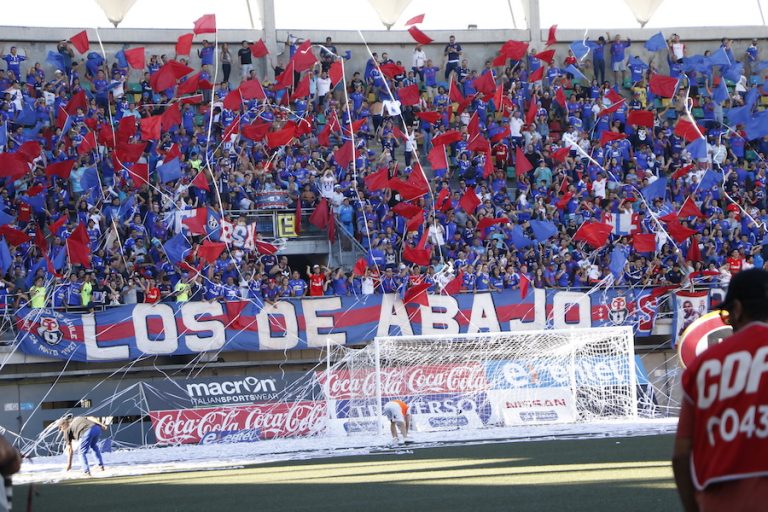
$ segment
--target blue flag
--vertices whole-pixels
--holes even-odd
[[[726,50],[722,47],[715,51],[709,58],[709,64],[713,66],[731,66],[731,62],[727,55]]]
[[[164,164],[157,167],[156,170],[161,182],[165,183],[177,180],[181,178],[182,176],[180,163],[178,158],[174,158],[174,159]]]
[[[2,276],[6,275],[13,262],[13,258],[10,252],[10,250],[5,239],[1,239],[0,242],[0,270],[2,270]]]
[[[611,254],[610,261],[608,268],[612,273],[615,279],[618,280],[622,276],[627,261],[627,257],[623,248],[618,247],[614,247]]]
[[[747,92],[744,99],[744,106],[751,110],[754,106],[757,100],[759,93],[758,87],[751,87]]]
[[[133,212],[135,203],[135,199],[133,195],[130,195],[127,200],[123,202],[120,206],[118,211],[118,215],[121,220],[126,220],[126,216],[127,217],[131,216],[132,212]]]
[[[1,122],[3,123],[0,123],[0,146],[6,146],[8,142],[7,133],[7,125],[5,122]]]
[[[220,241],[221,231],[221,217],[219,213],[209,207],[206,225],[206,234],[211,240],[216,241]]]
[[[36,275],[40,269],[47,269],[47,263],[45,259],[41,257],[31,268],[25,279],[25,285],[29,288],[33,286]]]
[[[100,183],[97,169],[94,167],[86,168],[80,179],[80,185],[83,190],[88,190],[94,188],[100,188]]]
[[[667,44],[662,32],[658,32],[645,42],[644,47],[651,52],[655,52],[667,48]]]
[[[768,111],[761,111],[752,116],[752,117],[745,125],[746,136],[747,140],[751,140],[760,139],[768,135]]]
[[[713,100],[719,104],[725,101],[729,98],[729,93],[727,87],[723,78],[721,78],[718,86],[713,93]]]
[[[647,203],[652,203],[654,199],[659,198],[664,199],[666,194],[667,178],[659,178],[652,183],[640,190]]]
[[[558,233],[558,231],[554,223],[550,221],[531,220],[529,222],[531,226],[535,239],[540,242],[545,242],[545,241]]]
[[[46,62],[52,66],[56,69],[63,72],[66,68],[66,67],[63,55],[57,52],[52,51],[48,51],[47,57],[46,58]]]
[[[751,107],[747,105],[744,106],[727,109],[727,117],[729,124],[733,125],[740,124],[744,124],[748,123],[751,118]]]
[[[523,249],[534,245],[533,241],[524,235],[522,229],[519,225],[515,224],[512,228],[511,233],[511,241],[513,245],[516,249]]]
[[[714,170],[707,170],[704,176],[700,179],[699,191],[710,190],[712,187],[719,186],[722,181],[722,175]]]
[[[588,55],[590,51],[590,47],[582,41],[574,41],[569,47],[573,53],[576,58],[580,61],[584,59]]]
[[[571,64],[564,69],[565,73],[569,73],[580,80],[582,80],[586,81],[587,79],[585,75],[572,64]]]
[[[737,62],[725,69],[724,74],[725,78],[734,82],[739,82],[740,78],[744,71],[744,67],[742,63]]]
[[[707,143],[705,139],[701,138],[698,138],[692,142],[685,147],[685,150],[691,154],[692,158],[697,159],[703,159],[707,157]]]
[[[33,107],[31,107],[25,100],[21,110],[16,112],[15,121],[18,125],[19,124],[26,126],[34,126],[36,122],[36,115]]]
[[[66,265],[67,259],[67,254],[66,250],[60,250],[53,259],[52,263],[55,270],[60,270]]]
[[[41,193],[31,196],[24,195],[19,198],[21,201],[26,203],[31,206],[33,210],[37,213],[42,212],[45,208],[45,193],[41,191]]]
[[[15,221],[15,217],[9,214],[4,211],[0,210],[0,226],[6,225],[11,223]]]
[[[191,245],[182,234],[177,234],[166,242],[163,246],[170,262],[176,264],[184,260],[185,253],[191,250]]]

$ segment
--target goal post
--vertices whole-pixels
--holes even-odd
[[[457,335],[424,335],[379,337],[362,349],[347,352],[330,370],[326,397],[333,404],[329,432],[339,434],[379,434],[385,426],[381,413],[382,405],[393,398],[409,403],[414,431],[435,431],[526,425],[602,421],[606,419],[634,418],[638,415],[633,334],[631,327],[607,327],[602,328],[498,332]]]

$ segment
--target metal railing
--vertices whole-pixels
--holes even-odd
[[[302,209],[301,216],[301,226],[300,235],[295,234],[295,210],[291,209],[245,210],[226,210],[225,214],[230,220],[244,217],[248,223],[255,223],[257,232],[265,237],[294,239],[299,236],[303,239],[319,239],[325,236],[324,231],[316,227],[309,222],[309,218],[314,211],[314,208]]]

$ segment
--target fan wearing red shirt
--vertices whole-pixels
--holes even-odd
[[[737,250],[731,252],[731,256],[726,259],[726,262],[731,275],[734,275],[742,270],[743,263],[743,259]]]
[[[326,275],[321,270],[320,265],[315,265],[310,273],[309,265],[307,268],[307,272],[309,281],[309,296],[323,296],[325,293]]]
[[[159,302],[161,296],[159,288],[156,285],[153,279],[148,279],[145,294],[145,303],[151,303],[153,304]]]
[[[768,272],[760,269],[749,269],[738,273],[731,281],[724,301],[721,306],[721,319],[733,327],[733,334],[703,351],[682,374],[683,397],[672,461],[678,491],[686,511],[764,511],[768,502],[768,322]]]
[[[502,169],[506,169],[509,156],[509,150],[507,145],[502,141],[500,141],[493,146],[493,154],[495,158],[496,166],[497,168]]]

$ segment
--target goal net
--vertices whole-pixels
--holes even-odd
[[[434,431],[537,424],[586,422],[615,418],[633,418],[638,414],[633,337],[630,327],[489,333],[448,336],[437,335],[381,337],[363,349],[348,351],[339,361],[317,375],[328,402],[329,422],[327,431],[332,434],[377,433],[388,427],[382,417],[382,405],[391,399],[406,401],[412,416],[412,428],[417,431]]]

